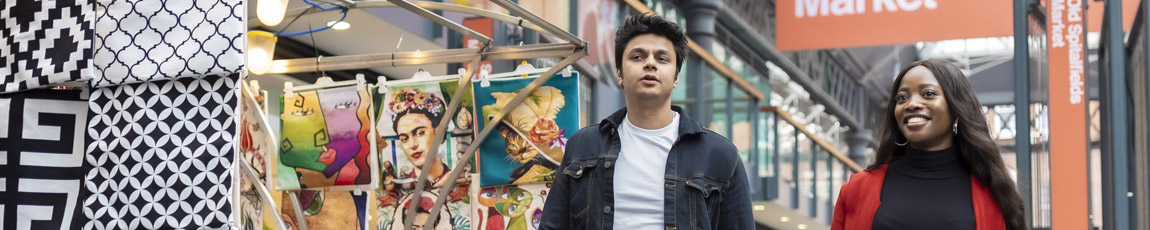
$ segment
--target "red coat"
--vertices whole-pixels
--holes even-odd
[[[843,184],[833,213],[831,230],[871,230],[875,214],[879,206],[882,187],[888,165],[883,165],[875,170],[853,174],[848,182]],[[1000,208],[991,195],[990,191],[975,180],[972,175],[971,182],[971,191],[977,230],[994,230],[1007,229]]]

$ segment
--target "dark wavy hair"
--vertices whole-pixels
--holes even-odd
[[[957,133],[953,138],[954,146],[970,169],[979,183],[988,187],[991,193],[1001,210],[1008,229],[1020,230],[1025,228],[1025,206],[1003,161],[996,143],[991,138],[986,118],[982,112],[981,105],[969,81],[959,68],[948,62],[939,60],[927,60],[912,62],[901,70],[894,81],[885,115],[885,124],[876,154],[875,162],[867,167],[865,171],[872,171],[904,156],[907,148],[893,143],[906,141],[899,128],[895,115],[895,98],[902,80],[908,71],[915,67],[922,66],[930,70],[940,84],[951,115],[957,123]]]
[[[406,115],[411,114],[422,114],[430,120],[431,127],[437,127],[444,116],[445,111],[442,109],[445,107],[443,102],[439,101],[435,106],[439,107],[440,111],[437,113],[432,113],[429,109],[421,108],[411,108],[405,109],[396,113],[392,120],[392,129],[397,129],[400,118]],[[393,130],[397,132],[399,130]]]
[[[688,53],[688,40],[683,28],[652,13],[645,14],[629,17],[620,28],[616,31],[615,46],[615,64],[616,70],[621,70],[621,65],[623,56],[623,52],[625,52],[627,43],[635,37],[646,34],[652,34],[664,37],[671,41],[676,57],[676,78],[684,62]]]

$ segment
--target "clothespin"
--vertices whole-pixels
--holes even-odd
[[[361,73],[357,73],[356,76],[356,82],[357,88],[363,89],[364,88],[366,83],[365,79],[365,75]]]
[[[289,81],[285,82],[284,83],[284,98],[286,99],[290,98],[294,96],[293,87],[293,83]]]
[[[481,81],[480,86],[483,87],[489,87],[490,85],[490,83],[488,79],[489,72],[486,70],[481,70],[480,73],[480,79]]]
[[[389,90],[387,86],[387,78],[383,76],[378,76],[377,79],[377,84],[378,88],[377,90],[379,94],[385,94],[389,92]]]
[[[261,90],[259,84],[260,83],[256,80],[250,80],[248,84],[253,93],[257,93]]]
[[[570,77],[574,74],[572,74],[573,70],[572,71],[572,66],[567,66],[561,73],[563,77]]]

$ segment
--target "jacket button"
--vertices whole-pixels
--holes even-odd
[[[608,161],[604,163],[604,167],[607,168],[611,168],[613,164],[611,161]]]
[[[610,213],[611,211],[611,207],[604,207],[603,212],[606,213]]]

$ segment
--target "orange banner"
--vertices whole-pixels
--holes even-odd
[[[1008,36],[1012,35],[1012,2],[1003,0],[778,0],[776,9],[777,25],[777,45],[780,50],[797,50],[884,45],[966,38]]]
[[[1088,126],[1087,107],[1089,100],[1086,90],[1086,71],[1085,66],[1086,52],[1084,20],[1086,16],[1083,5],[1086,0],[1050,0],[1047,5],[1047,37],[1049,72],[1049,93],[1051,177],[1056,179],[1051,182],[1052,218],[1054,227],[1058,229],[1089,229],[1088,182]],[[1101,4],[1092,6],[1102,8]]]

